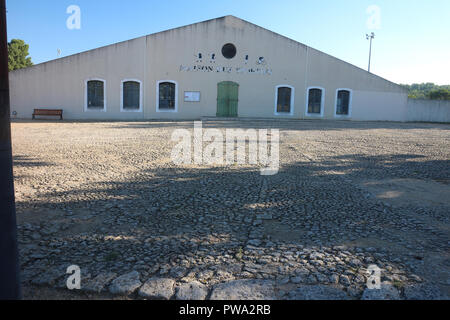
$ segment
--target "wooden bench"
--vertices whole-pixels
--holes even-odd
[[[34,109],[32,116],[32,119],[35,119],[35,116],[59,116],[61,121],[62,119],[63,121],[63,110],[61,109]]]

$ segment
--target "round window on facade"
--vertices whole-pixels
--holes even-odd
[[[237,52],[235,45],[228,43],[223,46],[222,51],[223,56],[228,59],[231,59],[235,57]]]

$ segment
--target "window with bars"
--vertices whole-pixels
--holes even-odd
[[[125,81],[127,82],[123,82],[123,109],[126,110],[139,110],[140,108],[140,83],[135,81]]]
[[[99,80],[92,80],[87,82],[87,107],[93,109],[103,109],[104,107],[104,82]]]
[[[278,88],[277,97],[277,113],[290,113],[291,111],[291,101],[292,89],[288,87],[280,87]]]
[[[336,113],[338,115],[349,115],[350,97],[351,93],[347,90],[339,90],[337,94],[337,98]]]
[[[317,88],[313,88],[309,90],[308,97],[308,113],[311,114],[321,114],[322,112],[321,107],[322,109],[322,90]]]
[[[175,104],[176,100],[175,98],[176,90],[176,86],[174,83],[168,82],[161,82],[159,85],[159,109],[166,110],[175,110]]]

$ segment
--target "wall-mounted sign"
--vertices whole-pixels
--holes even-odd
[[[268,68],[260,68],[254,67],[256,68],[238,67],[218,67],[214,66],[196,65],[191,66],[181,65],[179,71],[182,72],[194,72],[217,73],[231,73],[244,74],[246,73],[251,74],[255,74],[272,75],[272,69]]]
[[[250,57],[247,53],[243,57],[243,61],[238,62],[238,65],[233,67],[227,66],[220,66],[214,65],[217,57],[215,53],[210,53],[206,55],[200,52],[195,54],[196,59],[193,65],[180,65],[179,72],[193,72],[216,73],[226,73],[247,74],[251,74],[272,75],[272,69],[267,66],[267,60],[263,57],[257,57],[257,59]],[[233,62],[236,54],[234,45],[230,44],[226,44],[223,49],[225,51],[224,57]],[[255,59],[254,66],[252,67],[247,64],[253,59]],[[204,60],[208,60],[204,57],[209,56],[209,64]],[[245,66],[239,65],[244,62]]]
[[[196,91],[185,91],[184,94],[184,101],[187,102],[200,102],[200,92]]]

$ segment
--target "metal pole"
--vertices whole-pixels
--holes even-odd
[[[366,34],[367,41],[368,40],[370,40],[370,46],[369,55],[369,59],[368,72],[370,72],[371,64],[371,57],[372,45],[372,41],[375,37],[375,34],[373,32],[369,35],[370,34]]]
[[[21,295],[19,275],[19,269],[17,239],[17,231],[14,192],[12,161],[11,133],[10,120],[9,82],[8,75],[8,55],[6,21],[6,9],[5,0],[0,0],[0,299],[5,300],[20,299]]]
[[[369,61],[368,72],[370,72],[371,62],[371,57],[372,43],[372,39],[374,38],[370,37],[370,44],[369,57]]]

